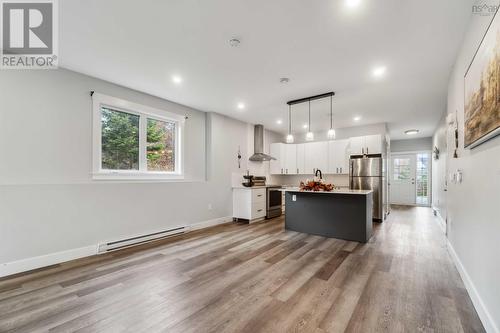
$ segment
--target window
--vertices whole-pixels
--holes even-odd
[[[182,134],[184,122],[184,117],[175,114],[122,100],[112,97],[93,93],[93,126],[94,130],[93,141],[93,169],[94,179],[179,179],[183,177],[181,160],[182,156]]]
[[[402,180],[409,180],[411,177],[411,160],[408,158],[394,158],[394,168],[393,172],[394,178],[395,181]]]
[[[430,153],[418,153],[417,156],[416,179],[417,188],[416,189],[416,200],[418,205],[429,205],[430,203],[429,183],[430,167]]]

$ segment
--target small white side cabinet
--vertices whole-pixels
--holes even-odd
[[[244,219],[249,221],[250,223],[264,219],[266,215],[266,188],[233,188],[233,218],[240,219]]]

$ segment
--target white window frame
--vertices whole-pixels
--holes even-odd
[[[139,104],[118,98],[94,92],[92,96],[93,106],[93,133],[92,137],[93,145],[93,169],[92,178],[95,180],[180,180],[184,179],[184,134],[185,116]],[[101,112],[103,107],[139,116],[139,170],[114,170],[102,169],[102,116]],[[147,153],[146,149],[147,139],[147,118],[161,121],[172,122],[176,123],[175,144],[175,172],[147,171]]]

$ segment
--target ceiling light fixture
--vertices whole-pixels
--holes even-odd
[[[178,84],[182,83],[182,79],[181,77],[177,75],[173,75],[172,78],[172,82],[176,84]]]
[[[419,133],[419,130],[415,129],[409,129],[411,130],[406,130],[404,133],[407,135],[415,135]]]
[[[379,78],[383,76],[386,72],[386,68],[385,66],[382,66],[374,68],[372,73],[374,77]]]
[[[245,109],[245,104],[240,102],[240,103],[237,104],[237,108],[241,110]]]
[[[286,142],[289,143],[289,144],[294,142],[294,138],[292,134],[292,126],[291,109],[291,105],[289,105],[288,120],[288,134],[286,138]]]
[[[282,120],[280,119],[279,119],[275,122],[279,125],[283,124],[282,123]]]
[[[306,141],[313,141],[314,139],[314,135],[312,131],[311,133],[311,127],[310,129],[311,121],[311,101],[309,98],[309,104],[308,121],[308,131],[306,134],[306,138],[305,136]]]
[[[280,79],[280,83],[285,84],[289,82],[290,80],[289,78],[285,77],[281,78]]]
[[[355,121],[360,121],[361,120],[361,116],[356,116],[352,119]]]
[[[327,133],[327,135],[328,139],[332,140],[335,139],[336,135],[336,133],[333,124],[333,115],[332,102],[333,96],[330,96],[330,128]]]
[[[359,5],[361,2],[361,0],[345,0],[345,5],[348,7],[353,8],[359,6]]]

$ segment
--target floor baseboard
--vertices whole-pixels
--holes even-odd
[[[480,319],[487,333],[500,333],[500,332],[493,319],[493,318],[482,300],[469,275],[465,269],[453,247],[447,238],[447,247],[451,257],[463,281],[469,295],[472,301]]]
[[[441,229],[446,236],[446,223],[442,216],[441,215],[438,209],[432,207],[434,214],[438,219],[438,222]]]
[[[98,245],[91,245],[89,246],[52,253],[40,256],[23,259],[16,261],[0,264],[0,277],[4,277],[16,274],[65,262],[90,256],[98,254]],[[223,217],[200,222],[190,225],[188,230],[190,231],[202,229],[230,222],[232,221],[232,217]]]
[[[97,254],[97,245],[91,245],[93,246],[88,246],[64,251],[52,253],[45,255],[23,259],[7,263],[0,264],[0,277],[3,277],[28,271],[61,263],[64,262],[81,258]]]

